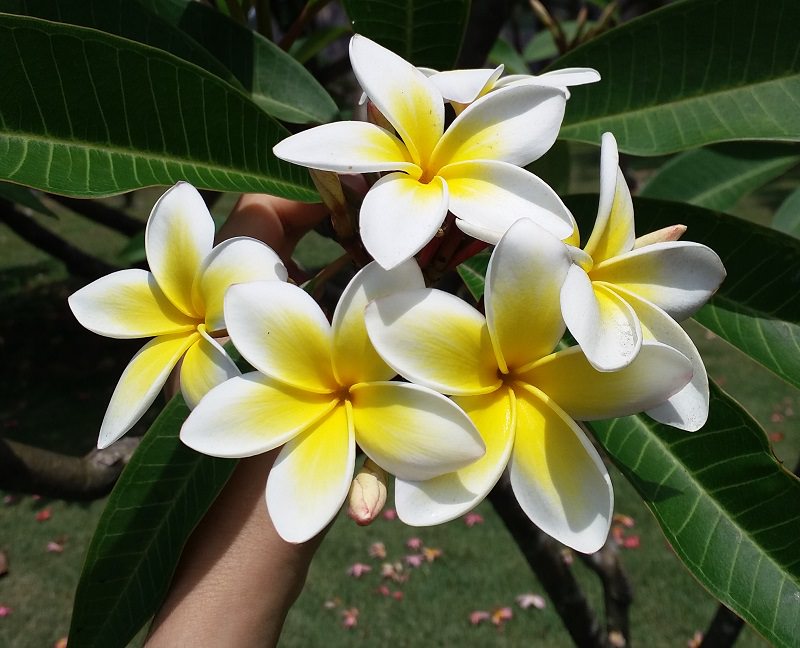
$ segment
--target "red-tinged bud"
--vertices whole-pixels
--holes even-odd
[[[387,473],[368,458],[355,477],[350,488],[348,514],[358,525],[365,526],[373,522],[381,512],[386,502],[387,496]]]
[[[634,243],[634,249],[641,248],[655,243],[672,241],[676,241],[680,239],[687,229],[686,225],[677,224],[660,229],[654,232],[649,233],[637,238]]]

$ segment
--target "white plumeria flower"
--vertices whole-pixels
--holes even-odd
[[[563,91],[568,99],[569,95],[568,86],[582,85],[599,81],[601,77],[597,71],[591,68],[565,68],[544,73],[540,75],[528,75],[518,74],[501,77],[505,66],[501,65],[494,69],[469,69],[438,72],[428,76],[447,101],[451,102],[457,114],[464,110],[468,105],[492,91],[511,86],[528,85],[557,88]]]
[[[634,216],[630,193],[618,163],[617,145],[612,134],[606,133],[602,137],[600,198],[596,224],[583,250],[572,248],[574,263],[567,275],[561,294],[563,316],[569,329],[593,366],[602,371],[613,371],[625,366],[635,358],[644,340],[655,339],[679,350],[692,360],[694,375],[692,382],[666,404],[647,412],[657,420],[688,430],[700,429],[707,419],[709,402],[708,379],[700,354],[677,322],[690,317],[711,297],[726,275],[722,262],[713,250],[699,243],[673,240],[657,242],[635,247]]]
[[[564,244],[525,218],[511,226],[492,254],[486,277],[485,316],[453,295],[432,289],[407,291],[376,300],[367,307],[366,323],[370,338],[381,356],[406,379],[450,395],[469,414],[482,436],[487,449],[484,458],[458,471],[430,480],[396,479],[396,506],[399,518],[412,525],[435,524],[455,518],[472,508],[490,491],[508,464],[512,488],[523,510],[537,526],[566,545],[586,553],[601,548],[609,530],[613,504],[612,486],[601,458],[575,421],[627,415],[662,403],[691,379],[691,364],[680,352],[659,343],[646,343],[635,361],[617,373],[602,373],[593,369],[578,346],[553,352],[565,329],[559,306],[559,290],[572,262]]]
[[[320,532],[336,514],[348,495],[354,469],[357,443],[378,466],[407,480],[425,480],[464,466],[482,456],[485,448],[471,420],[450,400],[426,387],[390,381],[396,373],[381,360],[368,340],[364,322],[364,308],[370,299],[411,286],[425,286],[416,262],[409,261],[388,272],[373,262],[360,271],[347,287],[329,324],[321,309],[305,291],[289,284],[260,282],[230,287],[224,304],[229,333],[237,349],[258,371],[230,380],[210,391],[188,418],[181,431],[181,439],[191,447],[210,456],[243,457],[265,452],[285,444],[269,474],[265,500],[278,533],[289,542],[304,542]]]
[[[525,86],[504,89],[475,102],[444,131],[444,99],[425,74],[392,52],[358,34],[351,39],[350,55],[355,75],[372,102],[396,130],[399,136],[368,122],[341,122],[323,125],[289,137],[273,147],[277,157],[315,169],[346,173],[395,171],[381,178],[366,194],[360,212],[360,234],[366,248],[379,264],[388,270],[417,253],[437,233],[449,209],[456,217],[456,224],[468,234],[499,222],[506,227],[525,214],[562,239],[573,229],[573,218],[556,193],[542,180],[522,168],[545,153],[554,143],[564,114],[565,94],[557,88]]]
[[[181,359],[180,384],[183,397],[192,408],[210,388],[239,373],[236,366],[213,336],[224,330],[223,301],[225,290],[233,283],[255,280],[286,280],[287,273],[278,256],[260,241],[244,237],[232,238],[213,248],[214,224],[205,202],[193,186],[181,181],[168,190],[156,203],[150,215],[145,232],[146,255],[151,271],[131,269],[116,272],[95,281],[70,296],[69,305],[80,323],[93,332],[113,338],[139,338],[155,336],[134,357],[124,371],[114,391],[100,429],[98,447],[105,448],[126,433],[152,404],[173,368]]]

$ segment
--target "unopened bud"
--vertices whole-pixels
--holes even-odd
[[[368,121],[390,132],[394,132],[394,128],[385,116],[380,111],[373,102],[369,101],[367,104],[367,117]]]
[[[676,241],[680,239],[687,229],[686,225],[677,224],[669,226],[653,232],[649,233],[637,238],[634,243],[634,249],[641,248],[656,243],[663,242]]]
[[[310,175],[325,205],[331,212],[333,226],[338,236],[344,239],[350,238],[354,232],[354,227],[349,217],[347,203],[339,176],[334,172],[309,169]]]
[[[376,519],[385,505],[387,497],[387,472],[369,459],[366,459],[362,467],[356,475],[351,485],[348,500],[348,516],[361,526],[366,526]]]

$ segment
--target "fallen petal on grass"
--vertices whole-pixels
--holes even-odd
[[[342,626],[346,629],[351,629],[357,626],[358,622],[359,611],[358,608],[350,608],[342,611]]]
[[[443,550],[436,548],[429,548],[427,547],[422,549],[422,554],[426,562],[432,562],[443,555]]]
[[[4,618],[8,616],[12,613],[12,608],[9,607],[4,605],[0,605],[0,618]]]
[[[52,515],[52,511],[49,507],[36,512],[35,517],[36,521],[42,522],[51,519]]]
[[[397,513],[395,509],[391,508],[384,510],[382,515],[385,520],[390,520],[388,521],[396,520],[397,518]]]
[[[525,593],[517,596],[516,601],[520,608],[525,609],[532,607],[540,610],[546,607],[545,599],[540,595],[532,593]]]
[[[482,622],[487,620],[490,618],[490,614],[485,611],[472,611],[469,616],[469,620],[472,625],[478,625]]]
[[[379,559],[383,559],[386,558],[386,548],[383,542],[375,542],[370,545],[368,552],[371,557]]]
[[[424,555],[420,554],[411,554],[405,556],[404,560],[407,565],[414,568],[420,567],[425,560]]]
[[[349,567],[346,574],[355,578],[360,578],[363,574],[368,573],[372,571],[372,567],[370,565],[362,563],[355,563]]]
[[[50,553],[63,553],[64,549],[64,545],[56,541],[49,541],[46,546],[46,551]]]
[[[416,551],[423,547],[423,542],[420,538],[416,537],[412,537],[407,540],[405,544],[407,548],[413,551]]]
[[[484,520],[483,516],[477,513],[473,512],[466,514],[463,518],[465,525],[470,528],[478,524],[483,524]]]
[[[513,610],[509,607],[502,607],[494,610],[491,616],[491,620],[494,625],[499,627],[508,621],[513,618]]]

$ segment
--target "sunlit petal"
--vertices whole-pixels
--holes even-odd
[[[467,303],[448,293],[429,289],[400,292],[374,301],[366,309],[366,325],[371,341],[382,358],[398,373],[410,381],[444,393],[468,395],[491,392],[500,385],[496,363],[484,317]]]
[[[469,69],[438,72],[430,77],[431,82],[435,85],[445,99],[463,104],[469,104],[481,96],[490,84],[493,85],[503,72],[504,67],[502,64],[494,69]]]
[[[496,88],[504,87],[511,85],[530,84],[564,88],[570,86],[576,86],[596,82],[600,80],[600,75],[596,70],[589,68],[572,67],[559,69],[544,73],[540,75],[509,75],[499,80],[495,85]]]
[[[196,333],[180,333],[160,336],[151,340],[134,356],[125,369],[112,395],[99,432],[98,448],[102,449],[107,447],[127,432],[139,419],[154,401],[172,369],[186,351],[200,336]]]
[[[216,340],[212,339],[201,326],[198,330],[201,336],[186,352],[180,365],[180,381],[181,393],[190,409],[194,409],[204,395],[211,389],[232,377],[241,375],[235,364]]]
[[[504,388],[487,395],[455,398],[456,403],[464,410],[476,426],[486,447],[486,454],[475,462],[459,470],[426,481],[409,481],[397,478],[395,482],[395,506],[400,519],[413,526],[425,526],[444,523],[462,515],[481,502],[499,479],[508,463],[514,438],[514,424],[515,408],[513,391]]]
[[[618,295],[601,283],[591,281],[585,271],[576,264],[570,268],[561,291],[561,307],[564,320],[572,335],[581,347],[592,365],[600,371],[614,371],[629,364],[639,351],[642,340],[640,324],[633,309]]]
[[[485,446],[478,431],[465,413],[449,399],[438,393],[418,385],[396,382],[372,382],[354,386],[350,391],[357,443],[376,464],[401,479],[410,480],[425,480],[459,469],[476,460],[484,454]]]
[[[619,156],[616,141],[611,133],[603,133],[601,140],[600,187],[598,210],[594,226],[586,246],[586,251],[591,255],[590,250],[594,248],[604,235],[612,209],[615,197],[618,180],[619,168]]]
[[[709,389],[707,373],[701,357],[693,342],[679,324],[661,309],[631,293],[623,292],[622,295],[634,309],[641,323],[644,339],[654,339],[679,351],[691,362],[693,373],[691,381],[683,388],[664,403],[646,411],[648,415],[660,422],[688,431],[695,431],[701,428],[707,420],[709,409]]]
[[[544,392],[575,420],[588,420],[618,417],[640,412],[661,404],[684,387],[692,377],[692,367],[688,359],[676,350],[656,342],[649,341],[643,343],[640,351],[630,365],[618,371],[610,372],[599,372],[591,366],[578,346],[554,353],[536,363],[532,369],[524,373],[520,378]]]
[[[333,359],[334,371],[339,383],[343,385],[351,385],[358,382],[389,380],[397,373],[385,363],[377,353],[369,340],[364,320],[364,310],[368,303],[374,299],[407,289],[424,288],[424,279],[417,263],[412,258],[389,271],[384,270],[375,262],[369,264],[358,273],[349,283],[338,302],[332,321],[333,337]]]
[[[610,212],[601,231],[596,225],[589,240],[584,249],[593,259],[595,264],[632,250],[634,245],[635,238],[633,205],[629,189],[621,170],[616,169],[616,184]]]
[[[276,156],[289,162],[316,169],[345,173],[357,173],[402,170],[413,170],[415,166],[407,148],[397,137],[376,125],[366,122],[344,121],[319,126],[288,137],[277,144],[273,149]]]
[[[214,224],[207,206],[198,191],[192,185],[180,181],[159,198],[152,210],[145,230],[145,243],[147,260],[159,286],[170,301],[185,314],[192,316],[200,315],[194,307],[192,300],[192,285],[204,259],[213,248]]]
[[[284,385],[257,372],[252,372],[231,379],[210,390],[195,408],[185,422],[180,432],[181,440],[188,446],[207,455],[222,457],[246,457],[266,452],[283,444],[327,414],[335,407],[338,400],[329,396],[298,390]]]
[[[82,326],[98,334],[115,338],[139,338],[191,330],[195,328],[197,320],[186,315],[173,306],[160,289],[151,273],[138,269],[126,269],[104,276],[72,294],[68,300],[71,310]]]
[[[267,482],[266,499],[269,512],[276,529],[283,539],[295,543],[306,542],[324,529],[340,509],[346,498],[353,476],[355,460],[355,445],[352,424],[347,412],[347,407],[343,404],[334,409],[330,414],[288,442],[281,451],[270,472]]]
[[[298,388],[320,393],[329,393],[339,389],[333,374],[331,362],[332,339],[330,326],[324,314],[311,296],[296,286],[274,280],[233,285],[227,292],[225,299],[225,314],[228,331],[236,348],[249,363],[264,374]]]
[[[591,275],[593,280],[608,282],[657,305],[679,321],[691,316],[713,295],[726,275],[725,269],[718,255],[705,245],[691,242],[674,241],[653,244],[633,251],[605,262],[592,270]]]
[[[390,269],[410,258],[432,239],[445,218],[448,208],[448,193],[446,184],[441,178],[435,177],[428,184],[424,184],[403,173],[394,173],[381,178],[370,190],[365,197],[360,212],[360,222],[361,238],[367,250],[382,267]]]
[[[223,313],[223,303],[225,292],[232,284],[261,280],[274,280],[285,281],[288,275],[286,269],[277,254],[270,248],[258,240],[246,237],[236,237],[225,241],[216,246],[206,259],[195,281],[193,292],[194,299],[198,312],[205,314],[205,326],[211,331],[217,331],[225,328]]]
[[[545,153],[554,143],[563,118],[566,100],[563,92],[556,88],[532,86],[521,86],[502,89],[488,94],[478,100],[461,113],[447,130],[437,146],[431,164],[432,168],[439,168],[452,163],[475,160],[498,160],[521,166],[525,166]]]
[[[487,269],[485,301],[486,318],[495,352],[502,370],[517,369],[551,352],[564,332],[559,300],[561,286],[571,265],[571,260],[563,243],[528,219],[522,219],[512,226],[494,250]]]
[[[488,243],[495,243],[518,218],[529,218],[561,240],[573,232],[574,221],[570,212],[553,189],[537,176],[515,165],[498,161],[474,161],[447,165],[438,174],[446,180],[449,193],[449,208],[457,218],[483,229],[491,229],[496,233]]]
[[[521,507],[536,525],[557,540],[578,551],[590,553],[601,548],[607,537],[613,509],[613,491],[608,473],[597,452],[578,426],[554,401],[540,391],[532,388],[517,391],[517,413],[515,441],[509,468],[512,487]]]
[[[350,57],[354,73],[361,86],[371,100],[394,127],[409,149],[414,162],[425,164],[444,130],[444,103],[441,95],[425,74],[391,51],[360,35],[355,35],[350,41]]]

